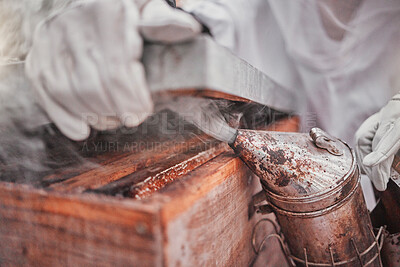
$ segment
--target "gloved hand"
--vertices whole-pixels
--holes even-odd
[[[90,127],[100,130],[112,129],[124,125],[128,127],[136,126],[146,119],[153,110],[153,102],[145,78],[144,69],[140,61],[142,54],[143,43],[138,28],[141,18],[140,10],[142,10],[144,25],[149,25],[151,19],[159,17],[158,22],[145,29],[150,39],[156,40],[159,33],[158,40],[171,42],[185,40],[195,36],[192,34],[188,35],[185,30],[188,24],[191,32],[194,24],[187,23],[189,14],[180,15],[161,0],[97,0],[77,5],[47,19],[36,28],[32,47],[26,61],[26,74],[31,81],[38,96],[39,103],[64,135],[74,140],[84,140],[90,135]],[[169,37],[161,34],[171,27],[184,34]],[[158,13],[167,10],[168,12]]]
[[[39,99],[39,103],[45,110],[50,118],[57,126],[63,134],[74,140],[82,140],[87,138],[90,132],[90,126],[100,130],[116,128],[122,124],[128,126],[135,126],[143,121],[152,111],[153,105],[145,79],[143,65],[139,62],[142,52],[142,41],[137,29],[139,18],[138,9],[132,0],[101,0],[90,2],[73,7],[48,19],[36,29],[32,47],[26,61],[26,72],[31,81]]]
[[[356,133],[356,149],[357,159],[362,170],[369,176],[376,188],[380,191],[386,190],[390,175],[390,171],[394,156],[400,147],[400,94],[397,94],[390,100],[388,104],[377,113],[368,118],[360,127]]]
[[[202,30],[202,25],[191,15],[187,13],[171,7],[164,1],[156,0],[150,0],[144,7],[141,13],[140,30],[145,40],[167,43],[174,43],[189,40],[200,34]]]

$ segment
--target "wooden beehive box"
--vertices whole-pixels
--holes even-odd
[[[145,122],[135,134],[97,134],[83,143],[73,143],[57,133],[47,137],[50,157],[60,162],[70,162],[52,170],[37,173],[27,181],[19,177],[12,177],[12,168],[3,169],[0,185],[0,266],[111,266],[246,266],[256,259],[251,245],[252,231],[255,224],[261,217],[251,213],[252,195],[259,190],[259,181],[234,154],[227,145],[213,139],[193,128],[184,133],[163,134],[147,127]],[[273,243],[268,248],[267,260],[272,264],[283,264],[278,244]],[[257,240],[261,240],[265,234],[273,231],[272,225],[265,224],[257,230]],[[73,151],[91,164],[70,160]],[[144,136],[143,131],[152,131]]]
[[[278,242],[268,243],[263,255],[257,258],[251,245],[253,227],[262,216],[253,213],[252,197],[260,188],[258,180],[233,153],[228,146],[202,133],[192,126],[186,127],[184,131],[176,129],[176,119],[158,119],[156,115],[137,128],[110,133],[94,133],[86,142],[75,143],[65,138],[52,126],[47,126],[38,132],[46,144],[47,169],[30,173],[29,180],[11,166],[0,166],[0,266],[245,266],[255,263],[285,266]],[[263,102],[285,106],[293,104],[290,95],[246,63],[236,59],[227,51],[215,46],[206,38],[201,38],[192,45],[146,47],[144,59],[148,81],[152,90],[156,92],[166,89],[189,88],[186,92],[221,98],[221,94],[207,89],[214,89],[224,93],[225,89],[243,96],[242,92],[251,92],[245,98],[262,100],[255,86],[269,92],[271,96]],[[256,240],[259,244],[265,235],[274,231],[273,226],[265,222],[256,231]],[[231,71],[222,68],[226,64],[234,66]],[[182,55],[196,55],[197,61]],[[165,131],[162,122],[168,122],[166,127],[173,127]],[[204,67],[194,70],[188,64]],[[169,71],[175,71],[175,79],[169,75]],[[214,75],[218,71],[225,75]],[[276,94],[277,89],[282,90],[280,94]]]

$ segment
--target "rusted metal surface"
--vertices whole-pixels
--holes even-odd
[[[378,193],[378,202],[374,209],[371,213],[371,217],[373,224],[375,228],[385,225],[387,226],[387,230],[392,234],[396,233],[400,233],[400,188],[390,179],[386,190]]]
[[[400,233],[395,233],[397,234],[388,234],[385,239],[382,250],[382,260],[384,264],[385,267],[396,267],[400,266]]]
[[[380,257],[378,245],[375,241],[370,221],[363,197],[361,188],[358,183],[346,200],[339,204],[321,211],[302,213],[287,212],[275,207],[275,212],[283,233],[293,256],[300,260],[305,260],[304,253],[304,248],[307,248],[307,255],[309,266],[324,266],[310,263],[326,264],[325,266],[332,266],[332,258],[336,266],[380,266]]]
[[[268,196],[270,201],[283,209],[303,212],[316,210],[336,203],[345,197],[347,192],[354,186],[355,180],[350,178],[353,174],[356,165],[350,149],[340,141],[337,148],[344,152],[342,156],[336,156],[329,153],[324,149],[318,148],[312,141],[309,135],[302,133],[288,133],[246,130],[239,130],[236,140],[232,146],[252,171],[258,175],[264,188],[269,192]]]
[[[329,140],[330,136],[320,130],[315,131],[319,134],[311,138],[308,134],[292,133],[293,134],[256,131],[239,130],[236,140],[232,147],[236,150],[247,165],[259,176],[269,204],[276,215],[282,231],[291,253],[290,258],[302,266],[381,266],[380,250],[383,240],[382,231],[375,237],[360,185],[360,177],[353,152],[346,144],[336,139]],[[322,143],[317,140],[323,138]]]
[[[379,227],[383,225],[387,226],[387,236],[384,243],[382,251],[382,258],[384,265],[389,267],[396,266],[400,266],[400,189],[394,181],[390,179],[386,190],[378,193],[379,197],[378,203],[374,209],[371,213],[371,218],[374,227]]]
[[[339,140],[336,139],[326,134],[327,133],[318,128],[312,128],[310,132],[310,136],[317,147],[322,148],[326,150],[330,153],[334,155],[339,156],[343,155],[343,151],[340,149],[340,145]]]
[[[268,183],[268,189],[276,194],[283,195],[288,197],[293,196],[297,197],[323,193],[331,189],[333,185],[341,182],[343,178],[349,171],[353,163],[351,156],[351,152],[346,145],[340,143],[340,149],[343,150],[344,155],[340,157],[332,155],[314,145],[307,134],[299,133],[287,133],[247,130],[239,130],[238,135],[233,147],[240,155],[253,171]]]

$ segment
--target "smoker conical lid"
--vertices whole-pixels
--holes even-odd
[[[349,178],[349,174],[354,171],[355,165],[353,154],[349,147],[344,143],[336,139],[333,141],[341,155],[335,155],[325,149],[317,147],[309,134],[301,133],[288,133],[245,130],[239,130],[236,140],[233,147],[240,155],[245,162],[260,178],[264,188],[268,191],[275,195],[285,197],[289,199],[301,199],[318,196],[330,191],[342,185]]]

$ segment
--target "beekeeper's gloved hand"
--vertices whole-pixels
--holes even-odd
[[[356,133],[356,149],[357,159],[361,168],[370,178],[377,189],[381,191],[386,190],[390,175],[390,171],[394,156],[400,147],[400,94],[397,94],[390,100],[388,104],[377,113],[368,118],[360,127]]]
[[[151,27],[150,36],[157,37],[157,33],[161,32],[159,28],[166,30],[170,27],[180,30],[185,29],[187,20],[176,16],[175,12],[160,13],[164,8],[164,2],[160,0],[97,0],[77,5],[47,19],[37,27],[32,46],[26,62],[26,72],[32,83],[41,105],[63,134],[74,140],[84,140],[90,135],[90,127],[100,130],[112,129],[124,125],[128,127],[136,126],[146,119],[153,110],[153,104],[145,78],[144,70],[140,60],[142,53],[143,44],[138,27],[141,17],[142,10],[144,21],[157,16],[164,19]],[[168,38],[169,42],[185,40],[191,37],[186,34],[180,35],[176,33],[176,38]],[[175,11],[167,5],[168,9]],[[164,38],[158,38],[161,42]]]
[[[144,7],[141,13],[140,30],[145,40],[167,43],[174,43],[191,39],[200,34],[202,30],[202,25],[191,15],[187,13],[169,6],[165,1],[155,0],[150,0]]]
[[[37,27],[31,50],[26,61],[26,72],[33,84],[41,105],[63,134],[74,140],[82,140],[87,138],[90,132],[90,126],[100,130],[116,128],[122,124],[128,126],[135,126],[140,123],[152,112],[153,106],[149,91],[145,79],[143,66],[139,61],[142,54],[142,40],[137,29],[139,21],[139,10],[132,0],[98,0],[75,6],[49,18],[43,23]]]

